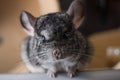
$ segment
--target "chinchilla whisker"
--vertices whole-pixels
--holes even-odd
[[[15,62],[15,64],[22,63],[22,60],[19,60]]]
[[[80,54],[86,56],[87,56],[100,62],[100,63],[105,62],[103,60],[98,57],[90,55],[84,54]]]
[[[14,63],[14,67],[13,66],[9,68],[10,70],[16,67],[18,64],[22,64],[22,60],[19,60]],[[12,71],[10,71],[10,72],[11,72]],[[9,73],[9,72],[8,71],[8,73]]]
[[[11,66],[13,67],[10,67],[10,69],[15,70],[12,68],[17,68],[18,64],[19,65],[23,64],[24,65],[23,61],[21,60],[19,60],[14,63],[15,67]],[[25,68],[21,68],[17,69],[17,73],[21,73],[24,69]],[[11,73],[16,73],[16,71],[10,71],[10,73],[13,72]],[[28,62],[30,61],[26,62],[26,63],[30,63]]]

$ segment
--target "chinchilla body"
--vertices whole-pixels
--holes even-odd
[[[76,28],[81,24],[77,21],[80,20],[81,20],[81,18],[79,19],[80,16],[76,16],[79,15],[74,13],[72,13],[69,9],[67,13],[62,13],[60,12],[47,14],[40,17],[36,18],[29,13],[24,11],[22,13],[20,19],[21,17],[21,24],[23,25],[24,29],[28,34],[29,36],[23,41],[21,49],[22,53],[22,57],[23,61],[27,67],[30,72],[46,72],[49,76],[54,77],[57,72],[66,71],[71,78],[75,73],[77,69],[83,67],[89,61],[91,54],[91,50],[88,41],[84,38],[80,32],[78,32]],[[72,5],[74,4],[75,6],[76,2],[73,2]],[[70,9],[72,9],[71,6]],[[73,14],[75,15],[73,17]],[[76,1],[78,0],[74,0]],[[74,7],[73,8],[74,10]]]

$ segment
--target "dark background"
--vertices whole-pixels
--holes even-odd
[[[80,26],[79,31],[80,31],[84,34],[82,35],[89,36],[94,33],[99,32],[105,31],[108,30],[115,29],[120,27],[120,0],[83,0],[85,4],[86,8],[85,12],[86,14],[84,15],[86,18],[83,24]],[[70,4],[73,0],[59,0],[62,11],[66,11],[68,8]]]

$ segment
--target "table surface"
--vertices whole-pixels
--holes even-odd
[[[77,74],[78,75],[72,78],[69,78],[66,73],[59,73],[57,77],[55,78],[51,78],[46,75],[46,74],[39,73],[31,74],[33,73],[23,74],[0,74],[0,80],[120,80],[120,70],[105,70],[93,71],[89,71],[85,70],[87,71],[82,71]]]

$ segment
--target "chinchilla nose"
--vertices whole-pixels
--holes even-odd
[[[57,59],[60,59],[61,58],[61,54],[59,49],[57,49],[53,50],[53,54],[52,52],[53,56]]]

